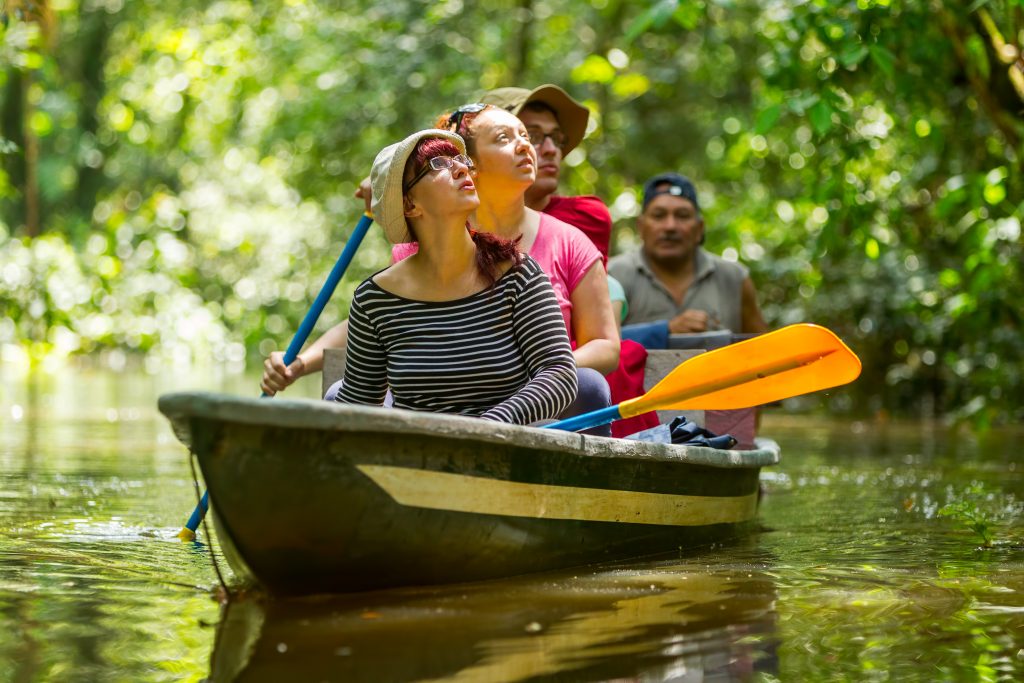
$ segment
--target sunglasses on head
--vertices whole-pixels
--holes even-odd
[[[446,129],[458,131],[461,125],[462,120],[467,114],[480,112],[489,105],[482,103],[472,103],[463,105],[456,109],[449,117],[446,125]]]
[[[440,156],[432,157],[423,167],[408,183],[403,186],[403,193],[408,193],[411,188],[432,170],[437,171],[451,169],[456,162],[464,166],[472,175],[475,171],[475,164],[468,156],[461,154],[454,156]]]

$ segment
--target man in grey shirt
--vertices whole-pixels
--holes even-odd
[[[768,331],[758,306],[756,291],[747,269],[738,263],[727,261],[702,249],[705,227],[694,187],[690,179],[675,173],[665,173],[653,177],[644,184],[642,212],[637,224],[642,246],[636,251],[615,257],[609,263],[608,272],[621,282],[625,290],[628,310],[623,329],[623,337],[632,337],[650,347],[664,347],[669,334],[694,333],[716,330],[730,330],[735,333],[758,333]]]

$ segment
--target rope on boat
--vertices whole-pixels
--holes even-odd
[[[203,530],[207,537],[211,560],[212,565],[224,596],[229,602],[232,595],[224,579],[216,558],[216,551],[213,544],[213,537],[210,532],[206,517],[205,515],[202,520]],[[190,451],[189,463],[193,479],[193,483],[197,501],[197,505],[201,503],[201,495],[195,464],[196,454]]]

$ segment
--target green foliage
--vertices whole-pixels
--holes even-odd
[[[1022,514],[1022,506],[1016,502],[1012,496],[990,491],[980,482],[974,482],[960,493],[952,497],[950,501],[938,510],[938,516],[949,517],[974,533],[980,541],[982,546],[987,548],[992,547],[1000,528],[1004,525],[1012,524]]]
[[[645,150],[634,166],[637,178],[673,166],[698,178],[712,248],[728,250],[752,268],[768,317],[775,324],[813,319],[839,331],[865,360],[864,393],[841,393],[833,407],[873,411],[915,410],[950,414],[982,426],[1020,413],[1024,384],[1015,358],[1024,352],[1019,301],[1022,295],[1020,223],[1024,208],[1020,163],[1022,130],[1020,97],[1010,87],[1007,69],[979,70],[970,50],[993,49],[969,12],[955,4],[858,2],[775,4],[760,12],[747,4],[725,9],[709,4],[702,35],[652,30],[629,47],[630,69],[658,75],[653,95],[630,104],[617,123],[631,134],[627,146]],[[676,147],[659,141],[685,139]]]
[[[362,210],[352,194],[379,148],[492,86],[559,82],[585,101],[593,113],[589,139],[566,160],[565,192],[599,194],[611,205],[620,251],[633,245],[638,185],[651,174],[675,168],[696,178],[709,231],[708,246],[750,266],[771,325],[811,320],[835,328],[865,360],[864,380],[831,398],[832,410],[943,413],[981,425],[1024,417],[1022,298],[1020,223],[1023,211],[1021,98],[975,7],[931,0],[775,3],[746,0],[534,0],[511,12],[507,3],[411,0],[257,3],[235,1],[92,3],[54,3],[48,30],[12,15],[0,34],[0,151],[0,343],[30,349],[35,356],[57,352],[140,351],[152,362],[255,359],[287,342]],[[388,263],[387,245],[376,231],[365,243],[321,325],[339,320],[357,281]],[[28,142],[34,142],[42,238],[26,235]],[[1013,43],[1015,2],[994,0],[983,6]],[[47,284],[58,265],[90,295],[65,298]]]

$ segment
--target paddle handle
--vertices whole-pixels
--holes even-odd
[[[374,219],[369,213],[364,213],[360,219],[320,291],[292,339],[285,353],[283,361],[286,366],[291,364],[298,355],[348,267]],[[183,540],[190,541],[195,538],[195,532],[208,511],[208,490],[203,495],[184,526],[177,536]],[[269,396],[265,393],[261,393],[261,399]]]
[[[578,431],[606,424],[616,420],[621,417],[619,404],[602,409],[565,419],[560,421],[545,425],[541,428],[550,429],[556,429],[568,431]]]

